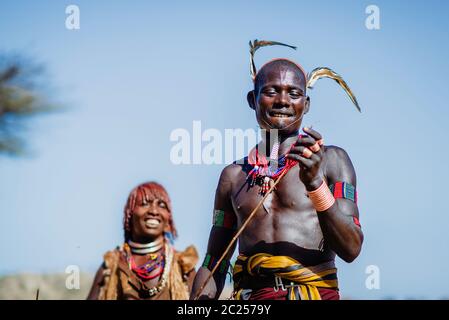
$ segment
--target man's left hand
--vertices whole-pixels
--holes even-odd
[[[303,130],[307,135],[298,137],[297,141],[290,151],[287,157],[298,162],[300,167],[299,176],[300,179],[304,184],[308,191],[312,191],[318,188],[323,181],[323,178],[320,171],[320,167],[323,157],[323,148],[322,146],[323,142],[321,134],[310,128],[305,127]]]

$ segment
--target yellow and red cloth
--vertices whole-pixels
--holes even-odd
[[[252,292],[252,288],[245,288],[243,279],[248,277],[254,280],[270,277],[277,277],[281,279],[283,283],[288,283],[287,289],[283,289],[288,300],[322,300],[321,288],[331,290],[338,296],[338,288],[337,271],[333,261],[326,262],[318,265],[305,267],[299,261],[287,256],[275,256],[265,253],[259,253],[249,257],[242,254],[238,256],[233,270],[234,286],[234,297],[236,300],[247,299]],[[277,291],[276,288],[270,291]]]

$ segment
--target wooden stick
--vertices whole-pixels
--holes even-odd
[[[244,230],[250,221],[255,215],[257,211],[262,205],[265,200],[288,171],[289,170],[285,170],[278,178],[261,200],[253,210],[245,221],[232,239],[224,252],[219,259],[209,275],[196,294],[193,300],[197,300],[207,284],[210,280],[220,265],[222,261],[226,256],[240,235]]]

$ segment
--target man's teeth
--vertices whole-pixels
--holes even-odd
[[[159,220],[153,219],[149,219],[145,221],[146,226],[151,227],[155,227],[159,225],[160,224]]]
[[[283,114],[273,114],[274,117],[278,117],[282,118],[289,117],[289,115]]]

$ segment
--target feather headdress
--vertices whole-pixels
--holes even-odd
[[[316,82],[320,79],[325,78],[329,78],[334,80],[342,87],[349,97],[359,112],[361,112],[361,109],[355,96],[347,84],[341,76],[331,69],[327,67],[317,67],[310,72],[306,77],[306,87],[312,89]],[[250,51],[250,73],[254,82],[256,78],[257,70],[254,61],[254,55],[257,50],[262,47],[266,46],[279,45],[289,47],[296,50],[296,47],[290,45],[275,41],[270,41],[262,40],[260,41],[256,39],[253,42],[249,41]],[[302,71],[303,68],[299,66]]]

